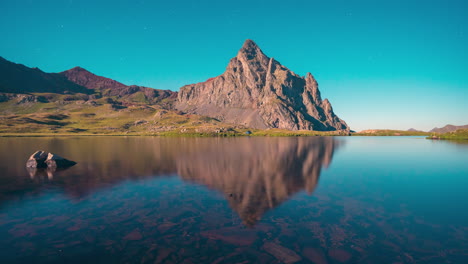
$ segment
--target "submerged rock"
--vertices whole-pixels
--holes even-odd
[[[31,155],[26,164],[27,169],[28,168],[65,168],[70,167],[76,164],[76,162],[69,160],[55,154],[47,152],[40,150],[42,151],[37,151]]]
[[[263,246],[264,250],[272,255],[282,262],[285,263],[294,263],[302,260],[302,258],[298,255],[293,250],[272,242],[266,242]]]

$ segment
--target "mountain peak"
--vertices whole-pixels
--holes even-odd
[[[269,59],[263,52],[259,47],[253,40],[247,39],[244,43],[241,49],[240,49],[237,57],[244,57],[248,59],[246,60],[250,60],[256,57],[260,57],[259,56],[263,58]]]
[[[127,87],[127,86],[121,83],[111,79],[105,77],[99,76],[81,67],[78,66],[73,68],[60,73],[60,74],[64,75],[67,79],[77,84],[90,89],[121,89]]]
[[[64,71],[65,72],[86,72],[90,73],[89,71],[79,66],[75,66],[77,67],[74,67],[68,70]]]
[[[244,43],[242,48],[258,48],[258,46],[254,41],[250,39],[246,39]]]
[[[258,129],[277,128],[292,130],[323,130],[327,131],[342,130],[349,130],[347,124],[336,116],[328,100],[322,102],[317,82],[310,73],[305,77],[299,76],[273,59],[266,56],[254,41],[247,39],[235,58],[231,59],[223,74],[209,81],[185,86],[181,88],[178,94],[178,102],[175,107],[179,110],[190,113],[209,116],[225,122],[239,124]]]

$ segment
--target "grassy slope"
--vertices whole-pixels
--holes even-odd
[[[459,129],[457,130],[452,132],[442,133],[431,133],[431,135],[426,139],[438,139],[457,140],[468,140],[468,129]]]
[[[17,99],[0,103],[0,136],[42,136],[55,135],[59,136],[76,135],[150,135],[173,136],[245,136],[247,131],[252,131],[251,136],[296,136],[339,135],[339,133],[333,132],[305,131],[291,131],[279,129],[253,130],[240,126],[220,122],[215,119],[196,115],[183,115],[176,111],[163,109],[160,105],[148,105],[141,97],[129,104],[118,105],[116,98],[112,98],[114,102],[109,102],[108,97],[94,100],[95,104],[90,104],[82,100],[75,100],[69,101],[65,100],[67,95],[48,94],[54,98],[47,103],[36,102],[18,103]]]
[[[325,136],[348,135],[337,132],[305,131],[291,131],[280,129],[257,130],[220,122],[215,119],[196,115],[183,115],[176,111],[164,109],[164,105],[170,105],[170,102],[164,102],[154,105],[149,105],[143,94],[135,93],[132,97],[130,102],[119,102],[118,98],[105,97],[93,100],[93,104],[85,101],[78,95],[35,94],[49,98],[49,103],[35,102],[20,103],[15,99],[0,103],[0,136],[35,136],[58,135],[150,135],[173,136],[244,136],[248,130],[252,132],[251,136]],[[430,133],[394,130],[369,130],[351,134],[355,136],[403,136],[428,135]]]
[[[385,129],[387,130],[369,130],[363,131],[356,133],[352,133],[352,136],[425,136],[429,135],[429,132],[410,131],[398,130],[391,130]]]

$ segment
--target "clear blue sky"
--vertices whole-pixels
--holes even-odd
[[[115,79],[127,84],[143,85],[155,88],[176,90],[183,85],[202,81],[222,73],[231,57],[235,56],[245,39],[253,39],[269,57],[273,57],[301,76],[310,71],[318,80],[323,97],[330,99],[336,113],[354,129],[381,128],[407,129],[413,127],[426,130],[449,123],[457,125],[468,124],[468,1],[447,0],[335,1],[258,1],[250,0],[222,1],[218,0],[208,1],[98,1],[46,1],[1,0],[0,5],[0,56],[12,61],[49,72],[58,72],[77,66],[81,66],[97,74]]]

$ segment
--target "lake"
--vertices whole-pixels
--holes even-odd
[[[0,138],[0,263],[343,263],[468,263],[468,145],[445,141],[432,141],[419,137],[378,137],[216,138],[101,137],[40,137],[36,138]],[[24,163],[35,150],[49,151],[78,162],[67,170],[27,170]]]

